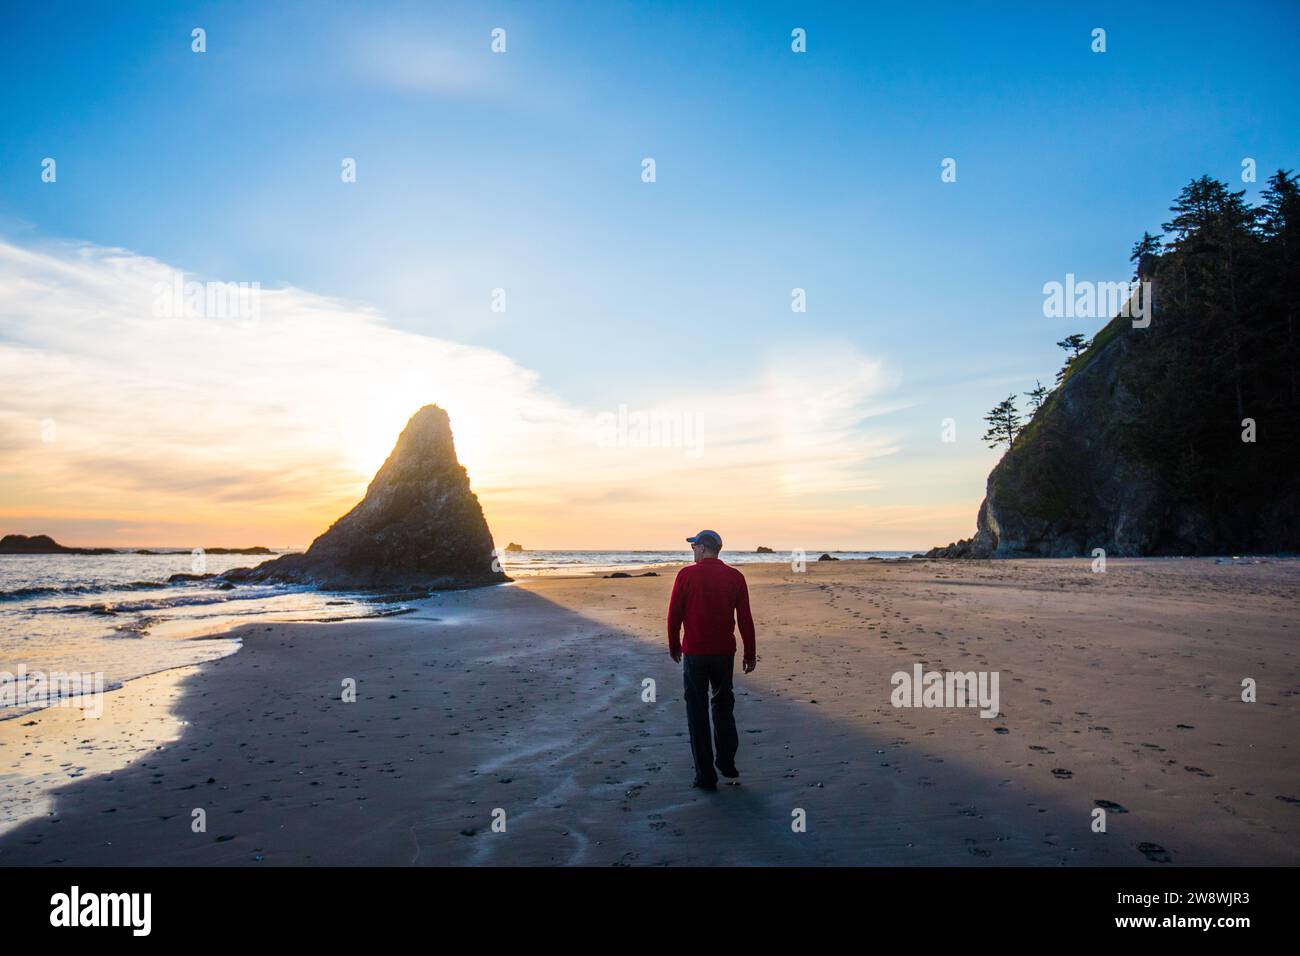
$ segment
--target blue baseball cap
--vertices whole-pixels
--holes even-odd
[[[689,543],[700,543],[712,546],[714,550],[721,550],[722,546],[722,540],[720,536],[717,532],[710,530],[703,530],[685,540]]]

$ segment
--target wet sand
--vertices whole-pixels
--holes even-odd
[[[245,647],[231,657],[134,681],[107,697],[97,722],[55,709],[0,723],[0,787],[8,815],[28,818],[0,834],[0,864],[747,865],[751,864],[984,865],[1296,864],[1300,859],[1299,561],[1226,562],[1111,559],[1106,574],[1091,574],[1088,561],[812,563],[804,574],[783,565],[745,566],[759,633],[759,670],[736,678],[742,784],[708,794],[692,790],[679,669],[668,656],[661,623],[673,570],[654,577],[529,579],[511,586],[438,595],[406,617],[332,624],[259,624],[236,631]],[[928,670],[998,671],[1001,716],[983,720],[975,709],[894,709],[890,676],[919,662]],[[1241,701],[1241,681],[1257,681],[1258,702]],[[1098,805],[1108,807],[1105,834],[1091,829]],[[340,700],[346,678],[357,681],[356,703]],[[195,809],[207,815],[204,833],[192,827]],[[655,682],[655,701],[642,700],[647,677]],[[806,817],[806,833],[791,829],[797,810]]]

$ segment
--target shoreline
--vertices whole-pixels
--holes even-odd
[[[82,751],[46,708],[28,728],[0,722],[0,739],[31,753],[32,766],[80,774],[47,795],[52,805],[0,835],[0,864],[466,864],[1029,864],[1042,865],[1293,864],[1300,861],[1295,784],[1300,763],[1290,739],[1298,708],[1294,608],[1300,589],[1300,562],[1218,563],[1212,557],[1190,563],[1112,558],[1105,576],[1087,573],[1088,559],[811,561],[803,574],[780,562],[744,565],[759,626],[759,670],[736,680],[742,785],[704,796],[692,790],[678,667],[667,657],[661,619],[672,575],[608,579],[590,573],[519,578],[509,587],[439,593],[405,616],[322,624],[256,622],[224,633],[242,642],[239,653],[129,681],[107,698],[98,743]],[[1002,676],[1000,717],[890,706],[888,675],[912,663],[998,670]],[[1237,681],[1253,671],[1261,691],[1256,705],[1233,700]],[[1113,804],[1107,835],[1090,832],[1090,814],[1098,800]],[[208,812],[208,833],[191,833],[188,815],[198,807]],[[357,678],[357,704],[339,701],[340,680]],[[789,830],[795,807],[808,813],[807,833]],[[507,833],[490,830],[496,808],[506,810]],[[128,764],[102,773],[88,763],[103,758]],[[641,701],[644,679],[656,681],[656,702]]]

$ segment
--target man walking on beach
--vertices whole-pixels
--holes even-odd
[[[750,674],[756,667],[755,632],[744,575],[718,558],[723,544],[717,532],[706,530],[686,539],[692,546],[695,562],[682,568],[677,574],[669,602],[668,623],[669,652],[676,663],[685,656],[683,671],[689,733],[695,771],[694,787],[711,791],[717,790],[717,772],[730,779],[740,776],[735,764],[738,738],[734,716],[733,672],[736,647],[734,628],[738,625],[744,645],[743,671]],[[710,703],[712,714],[712,747],[710,737]],[[678,638],[684,624],[684,639]]]

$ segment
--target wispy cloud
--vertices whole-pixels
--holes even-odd
[[[536,374],[499,352],[402,331],[371,308],[291,288],[262,289],[256,316],[185,315],[157,307],[167,290],[194,279],[163,263],[122,250],[75,244],[35,249],[0,243],[0,484],[6,491],[0,517],[8,530],[45,530],[38,522],[85,528],[77,543],[190,544],[200,528],[204,544],[304,544],[357,499],[411,413],[433,402],[449,410],[459,452],[497,534],[544,546],[634,547],[664,545],[705,520],[738,528],[761,524],[794,539],[801,528],[861,530],[878,463],[898,449],[884,417],[898,406],[895,377],[882,363],[838,342],[805,346],[768,359],[747,381],[668,398],[647,409],[613,395],[603,407],[584,407],[558,397]],[[122,528],[113,542],[98,538],[108,526]]]
[[[357,37],[352,44],[353,65],[360,80],[381,88],[412,93],[440,95],[460,95],[468,93],[494,94],[501,91],[501,71],[490,69],[486,37],[480,55],[476,56],[461,48],[448,45],[440,49],[424,34],[409,35],[370,32]]]

